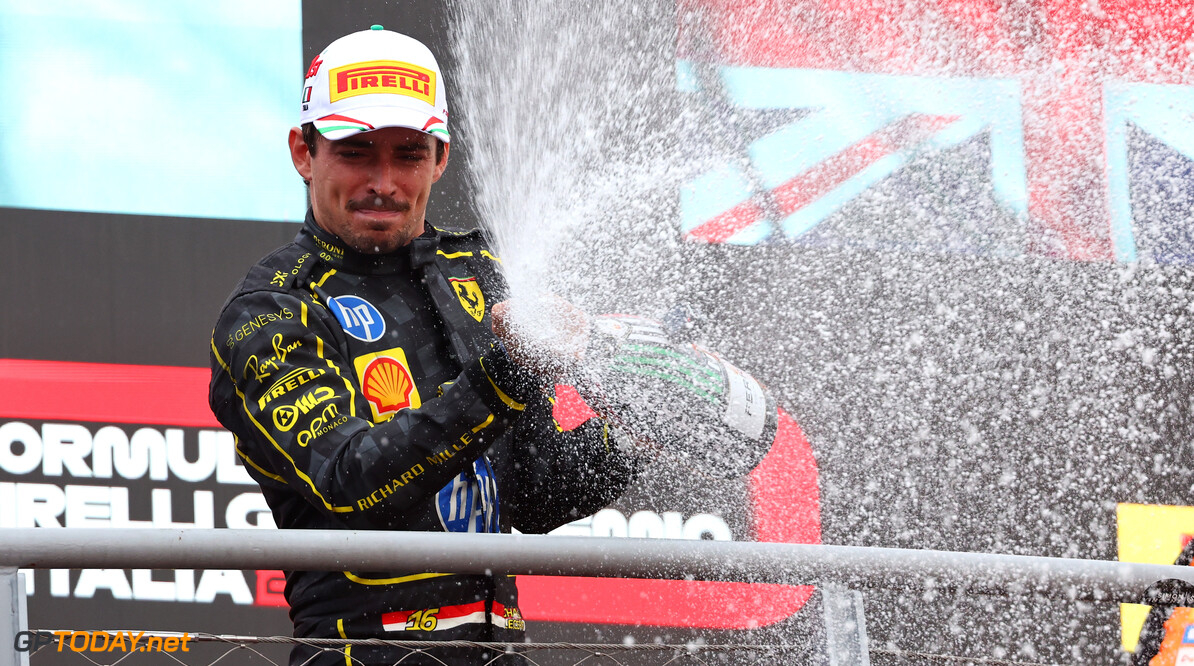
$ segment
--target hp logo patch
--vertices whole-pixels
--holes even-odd
[[[482,533],[495,533],[500,531],[500,508],[496,480],[488,460],[484,455],[473,462],[473,469],[462,472],[449,482],[438,492],[436,506],[441,523],[447,532]]]
[[[328,299],[329,308],[341,324],[347,334],[357,339],[367,342],[377,341],[385,331],[385,322],[380,313],[371,303],[357,296],[347,295]]]

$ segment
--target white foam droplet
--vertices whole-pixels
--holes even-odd
[[[383,204],[383,200],[380,196],[376,196],[374,201],[374,205],[378,207],[379,207]]]

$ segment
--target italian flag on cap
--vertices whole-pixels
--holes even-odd
[[[373,125],[347,116],[336,114],[332,114],[312,121],[317,130],[324,135],[345,130],[368,131],[376,129]]]

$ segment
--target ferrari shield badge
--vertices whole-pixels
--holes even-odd
[[[470,278],[448,278],[463,308],[478,322],[482,320],[485,310],[485,304],[484,297],[475,277]]]

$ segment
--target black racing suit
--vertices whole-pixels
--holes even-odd
[[[408,245],[388,255],[362,255],[316,226],[310,212],[296,240],[262,259],[229,296],[212,335],[210,405],[218,420],[236,436],[238,454],[261,487],[279,529],[372,529],[542,533],[600,509],[618,496],[633,476],[634,462],[610,444],[606,425],[596,418],[566,433],[552,419],[549,391],[509,359],[490,329],[490,307],[504,298],[505,286],[494,257],[478,231],[452,232],[429,227]],[[286,593],[297,637],[521,641],[523,627],[513,577],[440,573],[287,571]],[[354,646],[348,651],[356,663],[384,663],[402,656]],[[346,663],[346,655],[339,652],[308,663]],[[314,653],[299,647],[291,657],[295,664]]]

